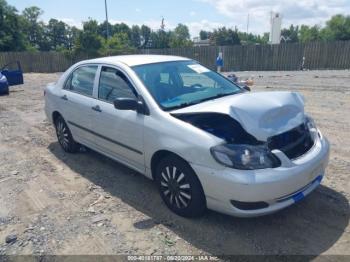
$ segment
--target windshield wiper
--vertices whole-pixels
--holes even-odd
[[[164,108],[165,111],[167,111],[179,109],[194,105],[198,103],[199,102],[188,102],[184,103],[171,107]]]
[[[167,111],[179,109],[194,105],[207,101],[220,98],[223,97],[233,95],[238,93],[219,93],[217,95],[202,99],[191,102],[188,102],[184,103],[171,107],[166,108],[163,110]]]
[[[200,103],[214,99],[217,99],[223,97],[233,95],[237,93],[220,93],[214,96],[202,99],[198,101],[196,101],[196,105],[198,103]]]

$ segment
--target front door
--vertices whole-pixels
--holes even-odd
[[[95,143],[101,150],[142,172],[144,172],[144,152],[143,141],[144,115],[133,111],[127,111],[117,110],[114,106],[113,102],[118,98],[132,98],[136,99],[137,94],[133,86],[124,73],[115,68],[102,66],[98,86],[98,100],[95,100],[93,107],[94,109],[93,126],[95,134]]]
[[[21,85],[24,83],[23,78],[23,73],[19,62],[15,62],[8,64],[2,68],[1,73],[5,76],[6,76],[9,86]]]

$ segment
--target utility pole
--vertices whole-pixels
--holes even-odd
[[[161,30],[164,31],[165,29],[165,22],[163,21],[165,21],[164,17],[162,17],[161,26]]]
[[[108,13],[107,0],[105,0],[105,6],[106,22],[106,38],[108,41],[109,37],[109,28]]]

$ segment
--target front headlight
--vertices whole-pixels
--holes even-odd
[[[1,75],[0,77],[0,81],[6,81],[6,79],[4,75]]]
[[[264,169],[269,168],[274,168],[280,166],[281,164],[280,160],[264,145],[253,146],[251,145],[244,145],[226,144],[224,145],[219,145],[211,148],[211,153],[215,160],[220,163],[224,165],[235,169],[244,170]]]

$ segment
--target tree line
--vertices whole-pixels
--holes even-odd
[[[300,42],[304,43],[314,41],[327,41],[350,40],[350,16],[348,16],[339,14],[332,17],[326,22],[324,28],[319,25],[310,26],[306,25],[296,26],[292,24],[289,28],[282,29],[281,34],[281,42]],[[244,32],[240,32],[237,30],[227,29],[226,27],[212,31],[205,31],[203,29],[200,33],[200,39],[204,40],[209,39],[213,44],[220,45],[249,44],[267,44],[269,40],[269,33],[264,33],[262,36]]]
[[[126,23],[112,24],[106,22],[100,23],[93,19],[83,22],[83,28],[80,29],[74,26],[70,26],[64,22],[56,19],[50,19],[47,24],[40,20],[43,12],[40,8],[34,6],[26,8],[20,14],[14,7],[7,4],[6,0],[0,0],[0,52],[17,51],[57,51],[87,54],[93,56],[99,55],[129,53],[140,48],[171,48],[191,46],[192,44],[188,27],[186,25],[180,24],[173,30],[168,31],[161,29],[155,31],[145,25],[140,26],[134,25],[130,27]],[[109,37],[107,37],[107,27],[108,25]]]
[[[7,4],[6,0],[0,0],[0,52],[17,51],[58,51],[76,54],[82,53],[93,56],[128,53],[145,48],[172,48],[193,46],[188,27],[183,24],[178,24],[174,30],[165,30],[161,28],[156,31],[145,25],[140,26],[136,25],[130,26],[124,23],[115,24],[99,23],[93,19],[83,22],[82,30],[57,19],[51,19],[45,24],[41,19],[43,12],[40,8],[34,6],[26,8],[20,13],[12,6]],[[303,25],[299,26],[291,26],[282,30],[282,41],[289,42],[305,42],[321,40],[331,41],[336,40],[350,40],[350,16],[336,15],[329,20],[324,27]],[[201,30],[200,39],[204,40],[208,39],[211,45],[267,44],[269,39],[269,34],[258,35],[250,33],[241,32],[236,29],[223,27],[210,31]],[[107,37],[107,26],[109,30],[109,37]]]

